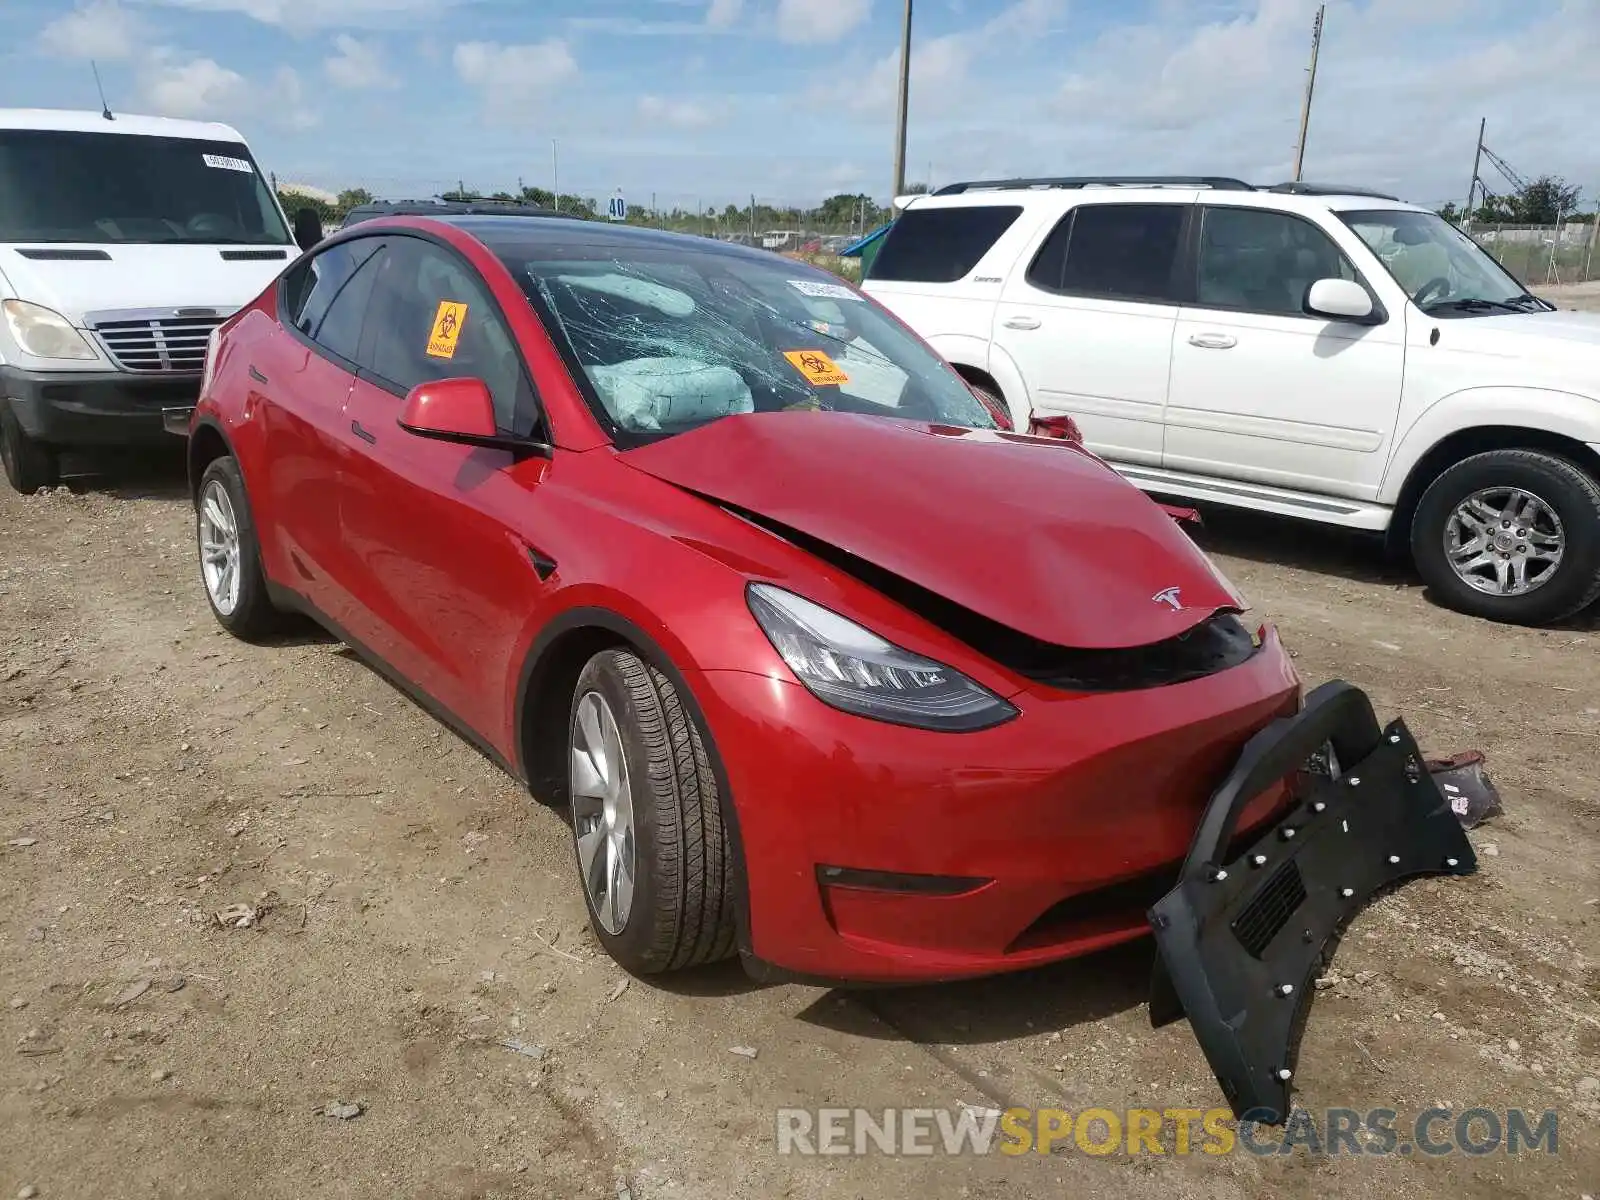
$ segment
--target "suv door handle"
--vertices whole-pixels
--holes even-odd
[[[1017,330],[1038,330],[1042,323],[1037,318],[1025,316],[1014,316],[1002,322],[1006,328]]]
[[[358,420],[352,420],[351,425],[352,432],[360,439],[369,444],[376,444],[377,440],[376,436],[363,427]]]
[[[1208,333],[1191,335],[1188,340],[1190,344],[1198,348],[1215,349],[1225,349],[1232,348],[1237,345],[1237,339],[1229,335]]]

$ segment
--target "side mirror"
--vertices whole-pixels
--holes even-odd
[[[551,447],[534,440],[504,433],[498,429],[492,396],[487,384],[479,378],[460,377],[422,383],[413,388],[406,397],[398,421],[400,427],[415,436],[464,445],[534,453],[548,456]]]
[[[1360,323],[1372,323],[1375,318],[1375,310],[1371,297],[1363,287],[1354,281],[1338,278],[1323,278],[1312,283],[1308,289],[1304,307],[1307,313],[1336,320]]]
[[[323,229],[320,217],[314,208],[302,207],[296,211],[294,218],[294,240],[301,250],[310,250],[323,239]]]

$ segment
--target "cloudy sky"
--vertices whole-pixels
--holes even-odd
[[[734,200],[804,203],[837,191],[889,192],[901,0],[3,0],[0,4],[0,106],[95,107],[89,59],[97,59],[113,108],[233,122],[278,177],[334,188],[359,184],[388,197],[430,194],[463,180],[481,190],[551,182],[554,138],[562,188],[602,196],[621,186],[635,204],[721,205]],[[1316,0],[917,0],[908,173],[938,182],[1003,174],[1209,172],[1273,181],[1289,177]],[[1600,0],[1330,0],[1306,168],[1307,177],[1379,186],[1431,204],[1465,194],[1479,117],[1489,117],[1489,145],[1523,174],[1558,173],[1600,197]]]

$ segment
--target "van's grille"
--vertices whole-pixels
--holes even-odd
[[[222,322],[222,316],[153,319],[133,321],[102,321],[93,327],[114,362],[124,370],[143,373],[200,372],[203,367],[207,341],[212,330]]]

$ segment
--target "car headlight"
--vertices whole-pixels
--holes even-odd
[[[55,311],[27,301],[8,299],[0,303],[0,307],[13,340],[26,353],[38,358],[58,360],[91,360],[97,357],[93,349],[67,319]]]
[[[972,731],[996,725],[1017,715],[1018,710],[998,696],[948,666],[904,650],[835,612],[772,585],[757,583],[748,587],[748,603],[756,620],[790,669],[819,700],[843,711],[892,723],[944,731]]]

